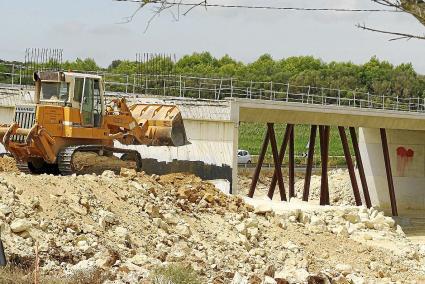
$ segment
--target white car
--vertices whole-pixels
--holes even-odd
[[[245,150],[238,150],[238,164],[251,164],[252,162],[252,158],[249,152]]]

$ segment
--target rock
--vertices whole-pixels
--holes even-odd
[[[247,228],[258,228],[258,223],[259,225],[258,219],[253,217],[248,218],[245,222],[246,229]]]
[[[31,227],[31,223],[28,220],[24,219],[16,219],[11,223],[10,227],[13,233],[19,233],[27,231]]]
[[[232,284],[248,284],[248,280],[247,278],[242,276],[239,272],[236,272],[231,283]]]
[[[145,264],[150,262],[148,257],[146,255],[142,254],[136,254],[136,255],[132,257],[129,261],[134,264],[140,266],[145,265]]]
[[[129,237],[129,233],[127,229],[123,227],[117,226],[115,229],[115,233],[117,237],[124,239],[127,239]]]
[[[147,203],[144,208],[144,211],[152,218],[159,218],[160,216],[159,207],[156,206],[150,203]]]
[[[103,210],[99,210],[99,215],[100,217],[105,223],[110,224],[116,224],[117,222],[117,218],[115,214],[109,211]]]
[[[355,224],[359,222],[360,222],[360,216],[356,213],[348,213],[343,216],[343,218],[353,224]]]
[[[175,214],[167,213],[165,214],[164,214],[162,219],[168,224],[171,225],[177,225],[179,221],[179,218],[176,217]]]
[[[241,234],[246,235],[246,227],[245,223],[240,223],[236,225],[235,228],[237,232]]]
[[[264,284],[277,284],[276,280],[274,278],[267,276],[265,276],[263,283]]]
[[[338,235],[339,236],[345,237],[349,237],[349,232],[346,226],[343,226],[341,225],[332,230],[332,232]]]
[[[153,218],[153,222],[152,223],[157,227],[163,230],[168,233],[169,232],[169,228],[168,224],[161,219],[159,218]]]
[[[113,171],[109,170],[105,170],[102,174],[102,177],[111,178],[115,178],[115,173]]]
[[[296,281],[297,282],[302,283],[306,282],[307,278],[309,277],[309,273],[304,269],[301,268],[294,271],[294,277]]]
[[[324,220],[320,218],[317,216],[312,216],[310,220],[310,225],[314,226],[325,225],[325,224]]]
[[[257,238],[259,235],[259,229],[257,228],[248,228],[247,233],[248,236],[252,238]]]
[[[13,211],[12,210],[8,205],[1,203],[0,204],[0,212],[4,214],[5,215],[9,214]]]
[[[337,264],[335,267],[336,270],[345,276],[353,272],[353,269],[351,265],[347,264]]]
[[[350,274],[346,276],[347,280],[352,284],[365,284],[366,282],[363,278],[363,277],[355,275],[356,274]]]
[[[79,204],[75,203],[71,203],[70,205],[69,203],[69,208],[76,213],[82,215],[87,215],[88,211],[87,213],[87,208]]]
[[[136,177],[137,175],[137,173],[135,169],[133,169],[121,168],[120,172],[120,176],[123,177],[129,178],[132,179]]]
[[[90,260],[83,260],[79,262],[73,266],[65,273],[71,276],[78,275],[89,275],[93,273],[95,271],[96,267],[96,263],[94,260],[88,259]]]
[[[254,213],[261,215],[262,215],[273,212],[271,205],[268,203],[262,203],[255,207]]]
[[[350,280],[349,282],[343,275],[339,275],[341,276],[338,276],[332,279],[332,280],[331,284],[350,284]]]
[[[175,227],[175,231],[177,234],[186,238],[189,238],[192,234],[189,226],[185,224],[180,224]]]

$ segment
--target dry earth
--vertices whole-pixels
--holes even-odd
[[[42,273],[66,278],[77,274],[104,271],[109,276],[105,283],[152,283],[149,276],[154,269],[172,263],[190,266],[200,275],[203,283],[389,283],[422,283],[425,279],[425,248],[411,243],[393,220],[377,210],[350,206],[327,207],[323,208],[309,207],[302,211],[290,202],[284,211],[279,209],[269,202],[260,202],[222,194],[212,185],[192,175],[178,174],[163,176],[150,176],[130,170],[122,169],[119,175],[107,170],[101,175],[89,175],[62,177],[45,175],[31,176],[14,171],[12,159],[0,159],[0,165],[4,171],[0,173],[0,225],[7,256],[15,263],[30,267],[34,262],[36,246],[38,248]]]

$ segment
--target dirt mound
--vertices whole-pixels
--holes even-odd
[[[0,226],[7,256],[12,257],[16,262],[31,263],[38,248],[42,273],[63,277],[106,270],[112,277],[108,283],[152,283],[148,280],[151,272],[169,264],[176,263],[191,266],[201,278],[201,283],[260,283],[265,279],[285,279],[292,283],[304,283],[313,278],[339,279],[340,283],[358,278],[366,283],[377,280],[387,283],[393,280],[407,281],[425,279],[422,268],[424,256],[418,247],[411,245],[394,223],[375,210],[356,208],[329,209],[320,213],[312,211],[304,214],[298,209],[279,215],[269,208],[255,208],[247,204],[239,197],[224,195],[212,185],[192,175],[176,174],[161,176],[150,176],[123,168],[119,175],[107,170],[101,175],[89,175],[60,177],[45,175],[35,176],[5,172],[0,173]],[[393,244],[396,250],[371,245],[382,238]],[[372,241],[366,244],[354,238]]]
[[[16,165],[16,160],[15,162],[14,158],[6,156],[2,156],[4,157],[0,157],[0,172],[19,172],[19,171]]]
[[[93,173],[98,174],[102,174],[105,169],[113,170],[115,173],[119,173],[121,168],[136,169],[136,161],[126,161],[122,160],[115,156],[100,156],[96,153],[92,152],[75,152],[73,159],[73,165],[75,169],[78,174],[91,174]]]

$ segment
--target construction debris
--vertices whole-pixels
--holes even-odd
[[[394,221],[377,210],[351,206],[323,207],[313,206],[304,210],[297,208],[297,202],[288,203],[287,210],[276,209],[268,202],[245,202],[242,198],[223,194],[212,185],[192,175],[176,174],[161,176],[151,176],[122,168],[119,176],[108,170],[101,175],[89,175],[61,177],[49,175],[32,176],[13,172],[0,172],[0,225],[7,256],[22,266],[33,264],[37,245],[42,273],[48,275],[58,275],[64,278],[83,273],[91,274],[97,271],[107,271],[111,277],[104,283],[151,283],[150,274],[158,268],[173,263],[192,267],[200,276],[202,283],[369,283],[387,283],[425,280],[425,250],[411,243]]]

